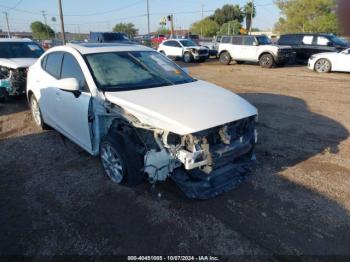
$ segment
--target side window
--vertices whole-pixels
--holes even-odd
[[[46,57],[45,55],[41,61],[41,67],[45,70],[46,70],[46,66],[47,58],[48,57],[46,54]]]
[[[227,44],[225,43],[230,43],[231,37],[227,37],[229,36],[225,37],[222,37],[221,42],[222,43]]]
[[[253,46],[253,45],[255,41],[255,37],[249,36],[245,37],[243,39],[243,45]]]
[[[181,44],[179,42],[175,41],[174,40],[174,45],[172,46],[177,47],[181,47]]]
[[[282,45],[297,45],[301,44],[302,36],[296,35],[285,35],[287,36],[282,36],[279,41],[279,44]]]
[[[59,79],[60,77],[60,71],[63,54],[60,52],[55,52],[47,55],[45,70],[46,71],[51,75],[56,78]]]
[[[80,67],[80,66],[74,56],[68,53],[65,53],[63,58],[61,75],[61,79],[68,78],[75,78],[78,80],[81,91],[88,92],[89,92],[89,90],[86,83],[85,78]]]
[[[243,39],[243,37],[235,36],[236,37],[232,37],[232,39],[231,43],[235,45],[242,45]]]
[[[168,46],[172,46],[171,43],[173,41],[167,41],[163,43],[163,45]]]
[[[327,46],[330,41],[325,37],[320,36],[318,37],[317,38],[317,45],[326,46]]]
[[[304,45],[312,45],[313,41],[313,36],[304,36],[302,42]]]

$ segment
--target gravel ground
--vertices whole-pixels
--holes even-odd
[[[253,257],[280,255],[350,255],[350,113],[350,75],[338,73],[320,75],[301,67],[290,67],[267,70],[255,65],[237,65],[223,66],[214,61],[189,66],[190,72],[195,77],[212,82],[238,93],[257,107],[259,111],[259,143],[257,147],[257,156],[259,163],[253,175],[237,189],[211,200],[199,201],[186,199],[173,182],[168,181],[153,188],[147,183],[131,188],[113,184],[104,174],[98,158],[91,157],[81,149],[54,131],[40,131],[35,127],[24,99],[16,99],[0,106],[0,255],[53,255],[178,254],[233,255],[237,258],[246,255]]]

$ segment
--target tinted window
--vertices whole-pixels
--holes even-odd
[[[193,42],[194,41],[188,40],[180,40],[181,44],[186,47],[192,46],[196,46],[198,45]]]
[[[163,43],[163,45],[168,46],[175,47],[179,47],[180,46],[178,42],[176,41],[167,41]]]
[[[261,35],[263,36],[257,36],[257,40],[260,46],[261,45],[271,45],[272,43],[270,39],[265,35]]]
[[[40,46],[33,42],[1,42],[0,45],[0,58],[38,58],[42,55],[44,51],[43,50]]]
[[[222,43],[230,43],[231,39],[231,37],[222,37],[221,42]]]
[[[56,78],[59,79],[60,75],[60,71],[62,59],[63,54],[60,52],[57,52],[53,53],[49,53],[51,54],[47,55],[47,59],[45,69],[47,72]]]
[[[75,78],[78,80],[81,90],[87,92],[89,91],[86,84],[85,78],[80,67],[80,66],[76,60],[71,54],[65,53],[63,58],[61,74],[61,79],[66,78]]]
[[[235,36],[236,37],[232,37],[231,43],[235,45],[242,45],[243,37]]]
[[[250,37],[244,37],[243,40],[243,45],[246,45],[253,46],[253,45],[255,41],[255,37],[254,37],[248,36]]]
[[[301,44],[301,40],[302,36],[296,35],[287,35],[285,36],[281,36],[280,40],[278,42],[279,44],[284,45],[297,45]]]

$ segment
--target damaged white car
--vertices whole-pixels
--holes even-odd
[[[0,40],[0,101],[5,101],[11,96],[25,94],[26,90],[26,78],[28,67],[34,63],[44,52],[42,48],[30,39],[19,39],[5,38]]]
[[[236,187],[244,178],[255,159],[254,150],[257,139],[255,124],[257,116],[256,108],[240,97],[227,90],[206,82],[192,78],[172,61],[151,49],[143,46],[116,44],[74,44],[50,49],[29,69],[27,93],[35,123],[43,128],[50,126],[64,135],[93,155],[100,155],[102,163],[107,175],[115,182],[133,185],[140,183],[147,177],[150,182],[163,181],[171,177],[189,198],[207,199]]]

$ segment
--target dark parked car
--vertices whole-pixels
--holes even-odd
[[[131,44],[135,44],[135,42],[131,41],[125,33],[117,32],[90,32],[89,41],[89,42],[106,43],[118,43]]]
[[[292,47],[296,53],[296,60],[300,62],[305,62],[314,54],[326,52],[334,52],[343,50],[349,47],[348,43],[336,36],[331,34],[285,34],[287,35],[282,35],[278,41],[278,45],[288,45]]]

